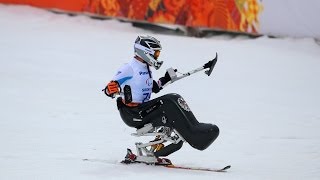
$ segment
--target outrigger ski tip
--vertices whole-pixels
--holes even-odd
[[[209,69],[205,71],[205,75],[206,73],[209,77],[210,76],[215,65],[217,61],[218,57],[217,51],[216,54],[215,58],[211,60],[203,66],[204,69],[209,68]]]

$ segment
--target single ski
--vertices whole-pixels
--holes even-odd
[[[216,172],[225,172],[232,167],[230,165],[223,167],[225,168],[217,169],[212,168],[196,167],[183,166],[177,165],[173,165],[155,164],[150,164],[142,162],[136,161],[128,163],[129,162],[121,161],[120,163],[118,162],[106,160],[96,159],[82,159],[83,161],[94,162],[104,163],[113,164],[121,164],[125,165],[136,164],[145,164],[145,165],[162,167],[174,169],[189,170],[199,171]]]
[[[171,165],[167,165],[163,167],[170,168],[178,169],[189,170],[202,171],[217,172],[227,172],[225,171],[231,168],[231,166],[229,165],[224,167],[224,168],[219,169],[207,168],[195,167],[179,166]]]
[[[178,166],[171,164],[170,165],[164,164],[160,164],[154,163],[156,164],[150,164],[143,162],[136,161],[132,162],[128,162],[125,160],[120,162],[123,164],[128,164],[126,165],[133,164],[137,164],[137,163],[149,165],[160,166],[168,168],[176,169],[189,170],[201,171],[218,172],[227,172],[225,171],[231,168],[231,165],[226,166],[220,169],[207,168],[199,167],[180,166]]]

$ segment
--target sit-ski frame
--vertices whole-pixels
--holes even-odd
[[[167,142],[172,142],[170,143],[176,144],[180,142],[181,141],[185,141],[179,133],[174,129],[172,129],[168,130],[170,128],[164,126],[158,127],[153,127],[151,123],[150,123],[148,124],[147,124],[143,127],[137,130],[136,133],[134,133],[130,134],[137,137],[146,136],[150,136],[157,137],[157,139],[153,141],[146,143],[140,143],[142,142],[135,143],[137,151],[137,156],[141,158],[146,157],[154,157],[154,153],[155,149],[154,145]],[[162,132],[157,132],[157,130],[162,128],[166,130]],[[150,147],[149,149],[147,148]]]

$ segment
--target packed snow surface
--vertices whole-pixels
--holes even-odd
[[[196,179],[274,179],[320,179],[320,47],[311,39],[273,39],[266,37],[252,39],[244,37],[216,36],[197,38],[162,34],[132,27],[130,23],[123,23],[113,20],[99,21],[83,16],[72,16],[54,14],[47,11],[24,6],[14,6],[0,5],[0,180],[64,179],[68,180],[97,179],[126,179],[139,180],[148,178],[153,180],[174,179],[192,180]],[[169,156],[174,164],[195,167],[219,168],[229,164],[233,167],[226,173],[216,173],[171,169],[142,165],[127,166],[117,163],[122,160],[128,147],[134,150],[134,142],[145,142],[152,139],[134,137],[130,135],[136,130],[126,126],[121,119],[117,110],[115,99],[108,98],[101,91],[123,63],[127,62],[133,58],[133,42],[138,35],[153,35],[161,41],[163,48],[160,58],[165,62],[161,69],[154,72],[155,77],[161,77],[167,68],[172,67],[183,73],[201,66],[213,57],[218,51],[219,59],[210,78],[201,72],[167,86],[162,92],[153,95],[153,98],[169,93],[178,93],[184,98],[195,115],[200,122],[216,124],[220,129],[220,135],[210,147],[203,151],[198,151],[185,142],[181,150]],[[83,158],[97,159],[104,162],[84,162]]]

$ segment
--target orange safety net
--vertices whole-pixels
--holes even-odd
[[[64,0],[66,1],[58,0],[0,0],[0,3],[25,4],[45,8],[55,8],[67,11],[80,12],[88,12],[100,15],[122,18],[127,18],[133,20],[146,21],[154,23],[160,23],[175,24],[193,27],[202,27],[228,31],[243,32],[248,33],[257,34],[259,30],[259,15],[263,8],[262,3],[258,0],[133,0]]]

